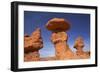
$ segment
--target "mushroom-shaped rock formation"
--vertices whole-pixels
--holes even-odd
[[[27,61],[33,61],[41,59],[39,57],[39,51],[43,46],[43,42],[41,36],[41,32],[40,28],[37,28],[32,34],[31,36],[27,35],[24,36],[24,51],[25,55],[23,56],[25,57],[24,60]]]
[[[77,52],[76,50],[76,55],[80,57],[81,58],[89,58],[90,54],[89,52],[84,52],[83,49],[84,45],[85,47],[83,38],[79,36],[75,41],[74,48],[76,48]]]
[[[50,20],[49,20],[47,24],[46,23],[46,28],[51,31],[55,32],[60,31],[66,31],[70,29],[70,25],[68,21],[62,18],[54,18]]]
[[[55,54],[57,59],[62,60],[66,59],[71,58],[73,57],[73,53],[68,46],[67,42],[68,38],[68,36],[65,31],[69,30],[70,26],[69,22],[62,18],[54,18],[50,20],[49,20],[46,25],[46,28],[51,31],[52,31],[51,40],[54,45],[55,49]]]

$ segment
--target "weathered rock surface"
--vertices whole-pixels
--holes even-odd
[[[56,32],[58,33],[53,33],[51,37],[51,40],[54,44],[55,49],[56,53],[55,51],[56,58],[60,60],[68,59],[71,58],[69,59],[73,58],[74,55],[73,52],[72,52],[67,44],[68,37],[66,33],[64,32]]]
[[[38,27],[32,34],[33,35],[29,36],[28,35],[24,37],[24,51],[26,52],[30,52],[41,49],[43,46],[43,41],[41,37],[41,31]]]
[[[74,54],[73,53],[68,46],[67,42],[68,38],[68,36],[65,31],[69,30],[70,26],[69,22],[62,18],[54,18],[50,20],[49,20],[47,24],[46,23],[46,28],[51,31],[52,31],[52,33],[51,40],[54,45],[55,49],[55,53],[56,57],[58,60],[62,60],[70,58],[73,58]]]
[[[46,28],[51,31],[55,32],[62,31],[66,31],[70,29],[70,23],[66,20],[62,18],[54,18],[50,20],[49,20],[46,25]]]
[[[38,27],[32,34],[31,36],[27,35],[24,36],[24,61],[36,61],[40,60],[39,50],[43,47],[43,42],[41,36],[41,31]]]
[[[40,59],[40,55],[38,51],[34,51],[34,52],[25,53],[24,56],[24,61],[28,62],[31,61],[39,61]]]
[[[89,58],[90,56],[90,52],[85,52],[83,49],[83,48],[85,45],[84,46],[84,41],[82,37],[78,37],[75,41],[74,48],[76,48],[77,52],[76,50],[76,55],[80,58],[84,59],[85,58]]]

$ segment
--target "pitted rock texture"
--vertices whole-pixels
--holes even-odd
[[[66,33],[64,32],[59,32],[55,33],[56,32],[52,33],[51,40],[54,44],[55,50],[55,54],[57,59],[62,60],[66,59],[70,59],[74,57],[74,54],[70,49],[67,43],[68,37]]]
[[[43,41],[41,36],[41,32],[40,28],[37,28],[32,34],[31,36],[27,35],[24,36],[24,61],[39,61],[40,60],[40,56],[39,51],[43,46]]]
[[[84,42],[83,38],[79,36],[80,37],[76,38],[74,46],[75,49],[76,47],[76,55],[80,58],[89,58],[90,56],[90,52],[85,52],[83,49],[85,45]]]
[[[30,52],[41,49],[42,47],[43,49],[43,41],[41,37],[41,31],[38,27],[32,34],[31,36],[26,35],[28,36],[24,36],[24,52]]]

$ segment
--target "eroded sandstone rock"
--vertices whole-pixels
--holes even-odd
[[[36,61],[40,59],[39,51],[43,46],[43,41],[41,37],[41,32],[40,28],[37,28],[32,34],[31,36],[27,35],[24,36],[24,60],[27,61]]]
[[[51,40],[54,45],[55,49],[55,54],[57,59],[62,60],[66,59],[73,58],[74,54],[73,53],[70,49],[67,43],[68,37],[68,36],[65,31],[69,30],[70,26],[69,22],[62,18],[54,18],[50,20],[49,20],[47,24],[46,23],[46,28],[51,31],[52,31],[52,33]]]
[[[26,62],[31,61],[39,61],[40,60],[40,56],[39,51],[32,51],[34,52],[29,52],[24,54],[24,61],[28,61]]]
[[[80,58],[82,59],[87,58],[91,57],[90,56],[90,52],[85,52],[83,49],[83,48],[85,45],[84,46],[84,41],[82,37],[79,36],[75,41],[74,48],[76,48],[77,52],[76,50],[76,55]]]

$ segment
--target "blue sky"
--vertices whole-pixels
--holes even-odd
[[[74,47],[73,49],[74,42],[75,40],[78,36],[82,36],[84,40],[85,44],[84,50],[87,51],[91,50],[90,49],[90,14],[86,14],[72,13],[66,13],[50,12],[44,12],[24,11],[24,34],[26,34],[26,33],[30,35],[31,35],[31,34],[37,27],[41,28],[42,35],[44,46],[39,52],[40,52],[41,57],[53,56],[55,55],[55,51],[54,46],[50,40],[51,34],[52,34],[50,30],[49,32],[45,27],[46,24],[50,19],[55,18],[63,18],[67,20],[71,23],[71,28],[70,30],[65,33],[67,33],[69,37],[68,42],[69,46],[72,50],[74,52],[76,51]]]

